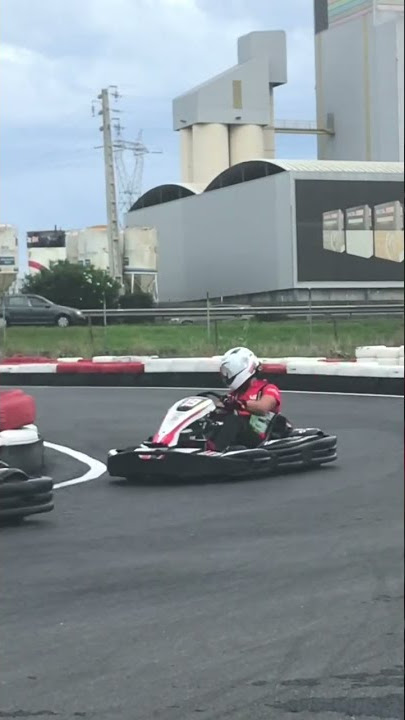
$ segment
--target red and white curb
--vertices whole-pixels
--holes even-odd
[[[208,357],[162,358],[155,356],[144,356],[126,355],[124,356],[96,356],[90,359],[65,357],[54,359],[30,357],[13,357],[4,359],[0,365],[0,373],[15,374],[115,374],[198,373],[219,373],[220,356]],[[404,378],[404,346],[395,347],[381,346],[357,347],[353,361],[343,361],[321,357],[301,357],[261,358],[263,373],[274,375],[283,374],[318,375],[363,377]]]

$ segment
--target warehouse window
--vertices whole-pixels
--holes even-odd
[[[233,108],[238,109],[242,109],[243,106],[242,101],[242,84],[241,80],[234,80],[233,83]]]
[[[221,188],[250,181],[285,171],[283,167],[279,166],[275,163],[259,160],[253,160],[240,163],[224,171],[210,182],[204,192],[207,192]]]
[[[196,194],[193,190],[184,185],[178,184],[165,184],[152,189],[143,194],[133,205],[130,209],[130,212],[136,210],[169,202],[191,196]]]

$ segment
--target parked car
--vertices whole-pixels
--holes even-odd
[[[43,297],[36,295],[15,294],[4,296],[2,302],[2,314],[8,326],[13,325],[56,325],[60,327],[64,327],[86,323],[86,318],[80,310],[56,304]]]

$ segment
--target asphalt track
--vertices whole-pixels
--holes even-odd
[[[1,554],[0,641],[0,718],[115,720],[288,720],[403,719],[403,399],[285,394],[285,412],[296,424],[318,425],[339,435],[339,464],[323,470],[258,481],[154,488],[113,484],[106,477],[56,492],[56,512],[0,531]],[[154,427],[165,407],[185,391],[51,388],[29,390],[37,397],[40,425],[47,439],[104,460],[107,448],[143,439]],[[66,479],[86,469],[61,455],[48,454],[55,480]]]

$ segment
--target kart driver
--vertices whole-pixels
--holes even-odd
[[[267,436],[270,424],[281,409],[281,396],[279,388],[265,380],[258,377],[260,362],[253,352],[244,347],[236,347],[226,352],[221,361],[220,368],[221,375],[230,391],[228,395],[224,396],[219,406],[230,412],[224,419],[223,425],[215,430],[213,435],[210,439],[210,448],[220,452],[231,446],[240,445],[251,448],[258,446]]]

